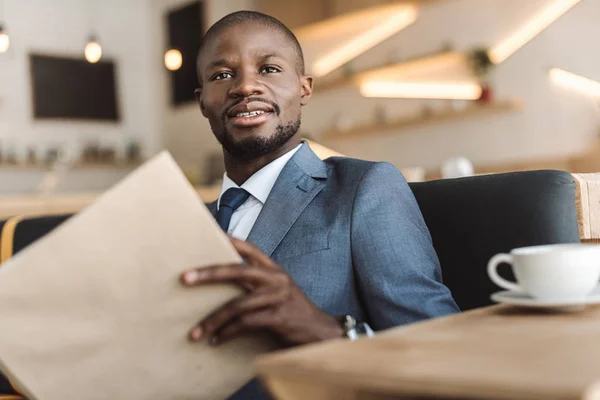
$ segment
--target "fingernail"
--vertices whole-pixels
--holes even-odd
[[[192,284],[198,279],[199,275],[200,274],[196,271],[191,271],[184,274],[184,282],[187,284]]]
[[[202,329],[199,327],[194,327],[191,332],[191,336],[192,340],[197,341],[201,339],[202,335]]]

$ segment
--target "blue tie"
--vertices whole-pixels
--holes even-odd
[[[246,190],[239,188],[231,188],[226,190],[221,197],[216,219],[221,228],[227,233],[233,212],[238,208],[247,200],[250,195]]]

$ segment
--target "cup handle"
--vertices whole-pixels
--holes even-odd
[[[501,287],[510,291],[523,292],[523,289],[517,284],[509,281],[501,277],[497,272],[497,268],[499,264],[503,263],[507,263],[512,265],[513,261],[513,257],[509,254],[500,253],[496,255],[489,261],[488,266],[488,274],[492,281],[497,285]]]

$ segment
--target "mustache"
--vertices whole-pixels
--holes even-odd
[[[231,104],[226,107],[221,116],[223,122],[225,121],[231,109],[239,104],[246,102],[246,103],[253,102],[260,102],[268,104],[272,107],[278,117],[281,111],[279,106],[274,102],[268,99],[260,97],[248,97],[246,98],[241,98],[235,101]]]

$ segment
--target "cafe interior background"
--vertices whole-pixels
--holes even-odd
[[[557,169],[573,172],[600,172],[600,58],[594,38],[600,37],[600,0],[421,0],[409,2],[371,0],[0,0],[0,215],[77,211],[149,158],[166,148],[207,201],[213,199],[223,172],[220,148],[194,100],[196,51],[204,30],[224,15],[240,9],[258,10],[279,18],[297,34],[304,49],[308,70],[315,78],[315,91],[310,104],[303,109],[302,136],[346,156],[391,162],[412,181],[531,169]]]

